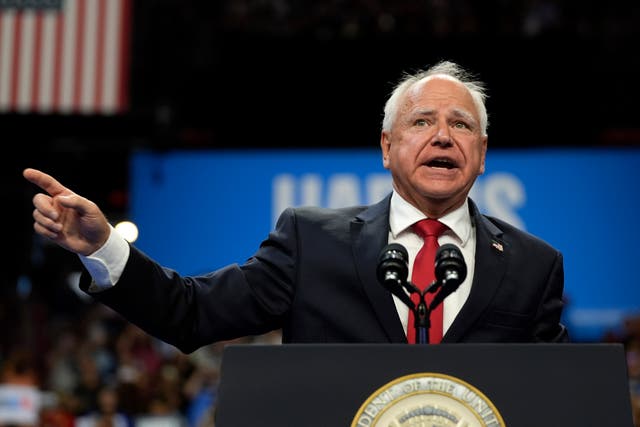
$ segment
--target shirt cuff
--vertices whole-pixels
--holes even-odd
[[[130,253],[129,243],[117,232],[113,226],[110,226],[111,230],[109,237],[105,244],[95,252],[87,256],[79,255],[80,260],[91,276],[93,280],[91,284],[88,288],[89,292],[99,292],[110,288],[116,284],[123,272]]]

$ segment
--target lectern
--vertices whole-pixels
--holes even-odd
[[[433,425],[466,425],[522,427],[589,426],[633,427],[625,354],[621,344],[568,344],[449,344],[427,345],[385,344],[300,344],[266,345],[229,345],[224,350],[216,413],[216,427],[254,426],[295,427],[401,426],[420,425],[416,420],[442,418]]]

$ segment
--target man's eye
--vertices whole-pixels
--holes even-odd
[[[415,126],[427,126],[428,124],[427,120],[425,119],[416,119],[414,123]]]
[[[462,122],[455,122],[454,125],[455,128],[462,129],[466,129],[470,127],[466,124],[467,123]]]

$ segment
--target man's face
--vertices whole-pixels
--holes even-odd
[[[426,213],[440,216],[460,206],[464,201],[477,176],[484,172],[487,138],[481,134],[479,115],[469,91],[459,82],[444,76],[432,76],[409,89],[400,101],[398,112],[391,130],[382,132],[381,143],[384,167],[390,170],[393,177],[394,187],[405,199]]]

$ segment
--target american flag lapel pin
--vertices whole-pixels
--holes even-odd
[[[502,244],[494,240],[493,242],[492,240],[492,246],[499,251],[502,252],[504,251],[504,248]]]

